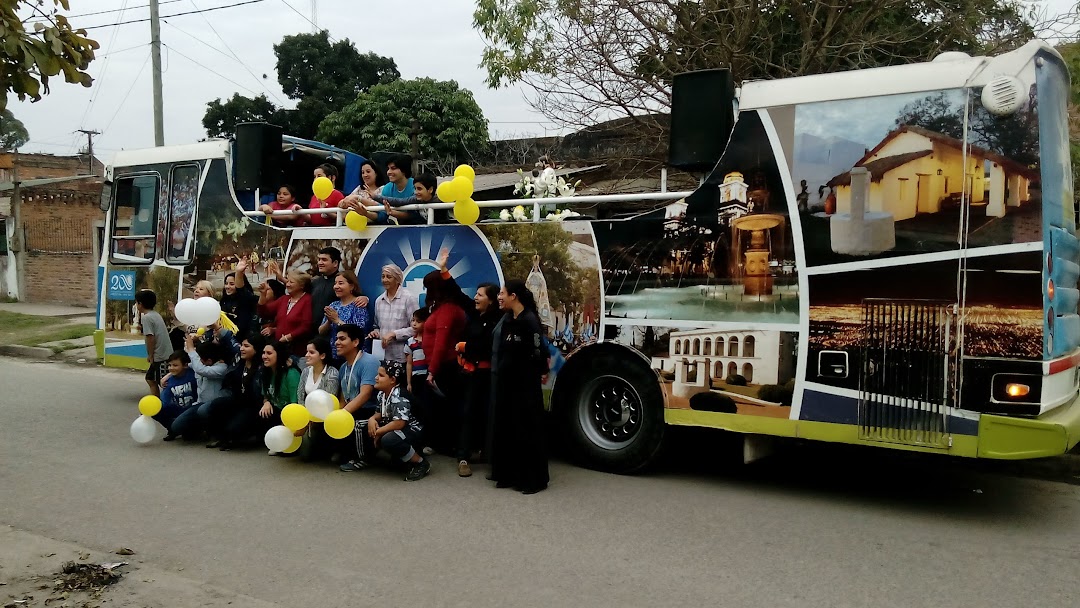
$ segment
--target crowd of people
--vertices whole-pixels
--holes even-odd
[[[405,155],[396,155],[387,160],[385,172],[372,160],[364,160],[361,166],[361,183],[347,196],[338,189],[340,178],[337,167],[330,163],[319,165],[313,172],[313,178],[328,178],[335,188],[324,200],[313,194],[306,209],[342,209],[355,211],[365,216],[371,223],[380,225],[397,224],[420,224],[428,222],[428,214],[436,212],[430,209],[402,210],[402,206],[440,202],[436,195],[437,177],[425,171],[414,178],[411,171],[411,159]],[[279,188],[275,198],[259,206],[259,211],[266,213],[273,224],[280,227],[321,226],[333,226],[337,224],[337,213],[300,214],[296,212],[305,208],[298,199],[296,187],[284,183]],[[381,210],[373,211],[368,208],[382,206]]]
[[[504,285],[482,284],[470,300],[446,269],[447,251],[439,252],[439,269],[424,276],[425,307],[403,283],[403,269],[390,263],[381,269],[382,294],[372,300],[362,293],[355,273],[341,267],[341,250],[328,246],[318,252],[315,275],[268,266],[274,277],[253,288],[246,278],[247,262],[242,259],[226,278],[219,304],[228,321],[205,328],[187,327],[170,339],[169,330],[155,309],[157,294],[147,289],[136,294],[150,366],[145,379],[152,394],[161,396],[162,409],[154,418],[166,429],[165,441],[208,439],[207,447],[229,450],[257,443],[268,429],[281,424],[281,410],[319,389],[335,396],[356,421],[353,435],[341,440],[332,439],[316,421],[295,433],[302,438],[298,454],[307,460],[335,462],[343,472],[359,472],[378,463],[381,451],[413,481],[428,475],[433,454],[453,456],[459,476],[469,477],[478,457],[490,465],[489,479],[497,486],[532,494],[547,488],[548,470],[544,434],[542,386],[548,373],[548,348],[533,296],[522,280],[510,280]],[[218,297],[206,281],[196,284],[194,297]]]

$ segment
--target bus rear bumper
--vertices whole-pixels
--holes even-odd
[[[1029,459],[1054,456],[1066,453],[1080,441],[1080,395],[1067,403],[1035,418],[1024,418],[985,414],[980,416],[979,429],[978,456],[982,458],[1013,460]]]

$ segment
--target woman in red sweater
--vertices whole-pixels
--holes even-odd
[[[286,295],[270,302],[265,290],[259,301],[258,312],[260,316],[273,319],[272,324],[262,330],[263,335],[270,336],[286,345],[292,354],[302,356],[306,350],[306,344],[312,333],[312,306],[310,296],[307,292],[310,286],[311,279],[310,275],[297,271],[291,271],[285,276]]]
[[[422,343],[428,367],[428,383],[436,391],[442,394],[442,398],[435,397],[435,391],[431,392],[433,403],[428,405],[433,424],[426,431],[430,444],[441,452],[447,453],[454,448],[459,431],[462,390],[460,372],[456,359],[456,344],[462,339],[466,326],[466,312],[459,303],[465,297],[454,280],[443,272],[433,271],[425,276],[426,305],[431,312],[423,327]]]

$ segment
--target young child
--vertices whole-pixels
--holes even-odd
[[[150,389],[150,394],[160,396],[160,383],[168,371],[168,360],[173,352],[168,329],[161,315],[154,310],[157,302],[156,292],[144,288],[135,294],[136,306],[141,317],[141,328],[144,335],[149,367],[145,375],[145,379]]]
[[[430,473],[430,463],[414,448],[422,432],[422,427],[412,414],[411,402],[402,388],[406,375],[405,367],[398,361],[384,361],[379,368],[374,387],[377,392],[378,409],[357,432],[359,436],[357,443],[361,463],[369,463],[378,449],[385,450],[391,457],[409,465],[405,481],[417,481]]]
[[[408,339],[405,346],[407,379],[407,391],[415,396],[414,388],[426,386],[428,369],[422,343],[423,326],[430,313],[425,307],[413,312],[410,325],[414,332],[414,336]]]
[[[227,392],[223,388],[223,381],[231,366],[224,360],[231,357],[231,353],[227,353],[226,348],[214,342],[206,341],[195,344],[193,334],[186,337],[185,351],[189,356],[191,368],[196,377],[197,395],[197,402],[177,417],[171,425],[171,435],[182,436],[186,439],[193,439],[207,427],[206,423],[211,415],[211,404],[220,397],[227,396]]]
[[[195,404],[197,397],[197,385],[196,376],[189,366],[191,361],[186,352],[182,351],[175,351],[167,358],[168,372],[160,383],[164,389],[161,393],[162,408],[160,412],[152,417],[166,428],[167,434],[163,440],[172,442],[177,436],[172,433],[172,425],[178,417]]]

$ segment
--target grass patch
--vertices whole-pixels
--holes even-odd
[[[52,318],[24,314],[5,311],[0,311],[0,325],[4,331],[23,330],[52,325],[56,324],[57,320]]]
[[[54,325],[47,329],[36,331],[31,334],[20,338],[16,343],[28,346],[37,346],[46,343],[77,339],[91,336],[96,329],[95,324],[72,324]],[[65,343],[63,350],[67,350],[76,346]]]

